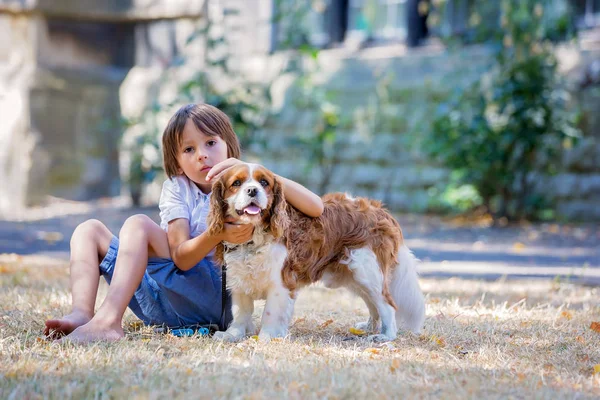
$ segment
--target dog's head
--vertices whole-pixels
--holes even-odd
[[[240,164],[226,170],[219,179],[214,182],[212,189],[210,212],[208,218],[208,234],[217,234],[222,231],[227,218],[234,220],[237,224],[254,224],[258,229],[262,229],[270,233],[276,238],[281,238],[288,224],[288,217],[286,211],[286,204],[281,183],[273,173],[262,166],[255,164]]]

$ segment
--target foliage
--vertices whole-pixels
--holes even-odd
[[[190,102],[197,101],[197,95],[198,91],[203,95],[203,101],[218,108],[228,116],[239,139],[243,148],[256,141],[256,133],[268,117],[271,100],[269,83],[259,83],[250,81],[237,71],[230,69],[229,62],[232,56],[230,52],[231,46],[222,30],[214,29],[214,23],[209,20],[205,29],[200,31],[188,39],[189,44],[198,39],[198,33],[205,37],[206,49],[205,69],[201,71],[193,78],[182,85],[179,93],[182,98]],[[219,54],[215,59],[213,53]]]
[[[569,109],[569,98],[566,90],[561,87],[551,40],[555,38],[555,33],[546,29],[545,9],[541,2],[532,0],[502,0],[499,16],[500,30],[489,38],[495,53],[494,62],[489,72],[473,85],[458,89],[450,99],[441,103],[433,123],[432,135],[423,143],[425,151],[456,172],[460,183],[471,184],[477,189],[484,205],[498,217],[518,218],[539,216],[544,201],[532,193],[531,171],[553,172],[552,160],[558,155],[561,143],[568,143],[579,134],[576,128],[577,113]]]
[[[428,23],[430,30],[446,44],[452,47],[466,44],[495,42],[503,37],[509,22],[509,16],[505,11],[503,1],[467,0],[432,0],[431,7],[427,7],[429,12]],[[531,30],[528,26],[531,21],[527,21],[530,15],[524,9],[538,6],[542,13],[538,18],[537,28],[542,29],[544,39],[556,41],[570,38],[574,33],[573,15],[568,5],[568,0],[540,0],[534,1],[528,0],[522,3],[518,1],[512,2],[516,5],[521,4],[523,9],[513,8],[512,15],[521,21],[517,23],[523,30],[523,34]],[[462,17],[466,21],[461,21]]]
[[[343,125],[342,116],[340,108],[336,103],[334,94],[315,80],[320,70],[318,59],[320,51],[318,47],[311,44],[309,38],[310,26],[306,23],[310,12],[317,12],[311,8],[311,2],[291,2],[278,0],[277,5],[277,13],[276,20],[282,29],[279,50],[290,50],[290,59],[284,72],[296,74],[293,104],[298,110],[314,113],[313,128],[289,139],[289,144],[303,149],[307,159],[307,172],[316,167],[321,171],[321,178],[317,190],[318,194],[326,192],[335,169],[340,164],[335,146],[339,136],[339,127]]]
[[[208,16],[205,26],[195,31],[187,40],[187,45],[191,45],[198,41],[204,41],[204,68],[190,79],[183,82],[172,100],[167,103],[161,103],[156,100],[146,107],[141,116],[133,120],[125,121],[126,126],[139,128],[140,134],[136,137],[133,144],[130,148],[131,154],[129,173],[129,180],[133,204],[139,204],[142,186],[153,181],[163,169],[161,154],[161,138],[164,127],[158,123],[158,114],[181,104],[198,102],[200,98],[205,102],[214,106],[227,114],[239,139],[243,149],[252,143],[260,143],[256,133],[269,116],[271,100],[270,95],[270,83],[257,83],[246,80],[240,72],[232,69],[230,65],[231,54],[230,50],[231,46],[218,23]],[[159,80],[158,89],[168,81],[171,73],[187,62],[185,56],[173,58]]]

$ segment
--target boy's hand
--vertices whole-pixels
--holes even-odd
[[[223,241],[226,241],[230,243],[241,244],[250,241],[252,237],[254,229],[254,225],[250,224],[237,225],[230,223],[233,221],[228,218],[225,222],[223,231],[222,231],[220,239]]]
[[[239,164],[243,164],[244,162],[238,159],[234,158],[229,158],[217,164],[210,169],[206,176],[206,181],[209,182],[213,180],[217,179],[228,169],[234,166]]]

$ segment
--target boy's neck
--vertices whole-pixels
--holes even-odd
[[[200,184],[194,181],[192,181],[200,190],[201,192],[205,194],[209,194],[212,190],[212,185],[209,183],[204,184]]]

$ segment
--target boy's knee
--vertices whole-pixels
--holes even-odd
[[[153,226],[151,225],[156,225],[152,219],[146,215],[142,214],[137,214],[130,217],[125,221],[123,225],[122,230],[141,230],[142,232],[146,232]]]
[[[71,241],[82,239],[86,240],[90,240],[95,238],[102,234],[107,229],[103,223],[95,219],[90,219],[78,225],[74,231],[72,237]]]

